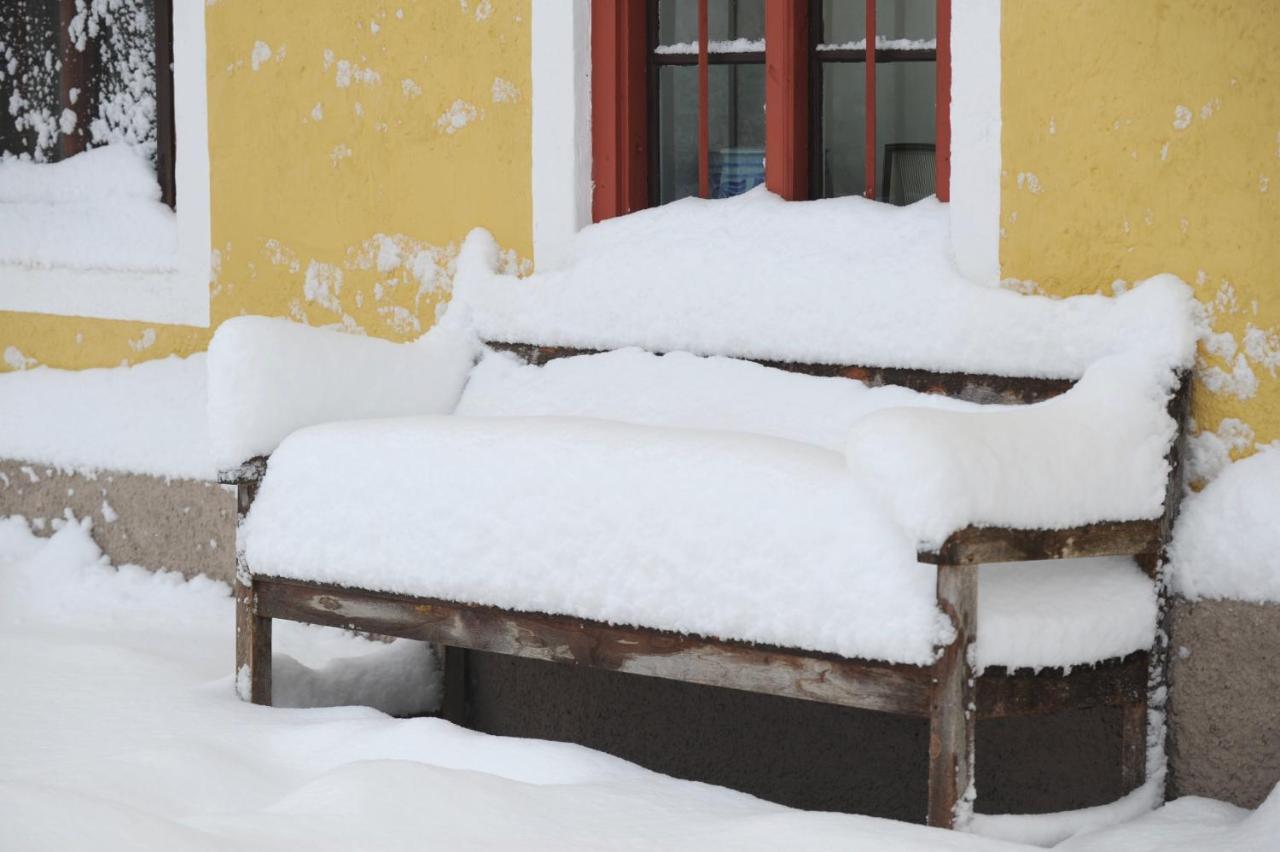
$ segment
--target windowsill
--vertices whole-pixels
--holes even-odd
[[[39,269],[0,264],[0,310],[205,327],[209,325],[208,275],[190,271],[136,272],[58,268]]]

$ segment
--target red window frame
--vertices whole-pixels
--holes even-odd
[[[650,206],[649,167],[648,0],[592,0],[593,220],[598,221]],[[810,155],[809,150],[810,0],[765,0],[766,130],[766,186],[788,200],[803,200],[810,195]],[[937,0],[936,96],[936,184],[939,200],[949,201],[951,72],[950,51],[951,0]],[[701,0],[699,65],[700,83],[700,191],[707,195],[706,94],[707,67],[706,0]],[[868,108],[874,110],[875,50],[867,54]],[[868,121],[868,176],[874,177],[875,129],[874,120]],[[868,32],[874,34],[875,2],[868,2]],[[874,191],[874,178],[867,184]]]

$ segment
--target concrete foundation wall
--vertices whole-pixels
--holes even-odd
[[[1172,654],[1170,667],[1171,717],[1169,752],[1171,771],[1171,795],[1196,795],[1224,799],[1245,807],[1256,807],[1280,780],[1280,605],[1224,601],[1175,601],[1171,611]]]
[[[44,465],[0,459],[0,516],[20,514],[49,530],[49,523],[69,510],[78,518],[93,518],[93,537],[113,564],[135,564],[154,569],[176,570],[188,576],[201,573],[229,582],[235,575],[235,493],[219,484],[189,480],[164,480],[155,477],[106,471],[94,474],[66,473]]]
[[[920,721],[760,695],[475,653],[470,656],[471,726],[490,733],[580,742],[675,776],[722,784],[796,807],[850,811],[916,821],[924,816],[927,727]],[[1255,807],[1280,778],[1280,605],[1175,601],[1171,613],[1172,642],[1170,735],[1171,795],[1202,795]],[[70,474],[23,462],[0,460],[0,516],[17,514],[49,521],[67,511],[94,518],[94,537],[114,564],[132,563],[231,580],[234,574],[234,493],[216,484],[115,473]],[[1068,809],[1110,801],[1120,795],[1118,714],[1105,708],[1040,719],[995,720],[978,725],[977,807],[980,812],[1032,812]]]

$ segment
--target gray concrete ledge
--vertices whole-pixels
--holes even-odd
[[[0,515],[23,515],[50,530],[49,522],[70,510],[77,518],[92,517],[94,539],[115,565],[134,564],[153,569],[175,570],[189,576],[200,573],[229,582],[235,575],[235,495],[225,486],[197,480],[167,480],[151,476],[108,471],[92,473],[68,473],[37,463],[0,459]]]
[[[1196,795],[1222,799],[1250,809],[1259,805],[1280,779],[1280,605],[1230,601],[1175,601],[1171,607],[1170,718],[1169,754],[1171,774],[1171,796]]]

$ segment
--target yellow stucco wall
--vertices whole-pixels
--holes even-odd
[[[431,324],[450,283],[457,247],[471,226],[488,226],[518,266],[531,254],[529,0],[349,0],[304,4],[219,0],[206,6],[214,277],[210,287],[212,323],[243,313],[289,316],[318,325],[334,324],[393,339],[409,339]],[[212,330],[28,314],[0,313],[0,351],[13,347],[33,363],[72,368],[109,365],[204,349]]]
[[[1191,284],[1208,310],[1215,335],[1203,351],[1194,412],[1200,427],[1229,433],[1247,425],[1258,443],[1280,439],[1280,118],[1280,8],[1274,0],[1005,0],[1003,7],[1003,79],[1002,274],[1057,296],[1111,289],[1164,270],[1175,273]]]

